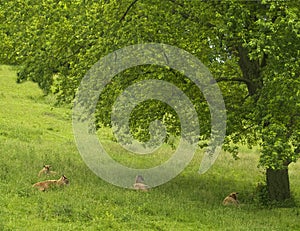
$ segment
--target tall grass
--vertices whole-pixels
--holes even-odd
[[[250,150],[243,148],[239,160],[233,160],[229,154],[225,153],[221,154],[212,168],[206,173],[200,176],[197,172],[202,158],[202,151],[198,150],[189,166],[178,176],[169,182],[146,193],[120,188],[112,185],[95,176],[86,166],[76,148],[72,133],[71,116],[71,110],[66,107],[55,107],[53,96],[45,96],[34,83],[28,82],[21,84],[15,84],[15,73],[9,66],[0,66],[0,194],[0,230],[248,230],[300,230],[300,209],[297,205],[289,208],[281,208],[263,207],[257,202],[256,183],[264,180],[264,173],[262,169],[257,168],[259,150]],[[110,131],[105,129],[99,132],[99,136],[105,146],[113,157],[120,162],[129,166],[148,167],[163,161],[173,152],[169,146],[164,146],[152,156],[136,157],[127,153],[114,142]],[[40,180],[37,176],[38,172],[45,163],[53,166],[53,170],[66,175],[70,180],[70,186],[41,192],[32,188],[32,184]],[[292,192],[297,204],[300,202],[300,193],[299,162],[290,167],[290,177]],[[239,191],[240,208],[230,208],[222,206],[222,199],[232,191]]]

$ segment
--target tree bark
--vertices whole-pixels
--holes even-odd
[[[240,45],[239,47],[238,45],[238,54],[239,60],[238,62],[240,67],[243,74],[243,79],[248,80],[244,83],[246,83],[250,97],[256,94],[258,90],[262,88],[263,84],[263,83],[261,75],[261,67],[259,63],[259,60],[251,60],[248,53],[247,49]]]
[[[290,186],[289,179],[288,168],[286,165],[286,168],[281,170],[267,169],[266,175],[268,194],[269,192],[269,197],[271,201],[279,201],[277,202],[283,201],[290,198],[291,197],[290,192]]]

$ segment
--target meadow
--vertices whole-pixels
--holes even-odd
[[[0,66],[0,206],[0,230],[224,230],[264,230],[269,231],[300,230],[300,163],[292,164],[290,168],[290,183],[295,205],[286,207],[264,206],[259,203],[259,196],[256,190],[258,182],[264,182],[264,169],[257,168],[259,155],[259,150],[242,147],[239,160],[235,160],[227,153],[223,152],[209,171],[199,176],[198,171],[202,156],[202,149],[197,151],[194,158],[187,168],[179,175],[169,182],[153,189],[146,193],[117,187],[106,182],[97,176],[86,166],[77,149],[72,132],[72,112],[69,106],[55,106],[55,100],[53,96],[44,96],[42,92],[37,85],[31,82],[16,84],[16,73],[12,67]],[[98,132],[101,141],[115,159],[130,166],[148,167],[166,159],[172,152],[171,146],[165,145],[151,157],[135,157],[124,152],[114,140],[109,129],[103,129]],[[31,186],[40,179],[37,174],[44,164],[49,164],[53,166],[53,170],[65,175],[70,179],[70,183],[67,187],[41,192]],[[239,192],[240,207],[223,207],[222,201],[226,195],[233,191]]]

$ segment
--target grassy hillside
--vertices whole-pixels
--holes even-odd
[[[291,208],[267,208],[259,206],[255,190],[257,182],[263,181],[263,171],[256,167],[258,162],[258,151],[243,149],[239,160],[235,161],[227,153],[222,153],[213,167],[205,175],[198,175],[197,171],[200,163],[202,154],[199,150],[191,164],[175,179],[146,193],[115,187],[94,175],[86,166],[76,148],[72,134],[71,117],[71,110],[67,108],[61,108],[55,107],[53,98],[44,96],[37,86],[33,83],[15,84],[15,72],[6,66],[0,66],[0,202],[0,230],[240,230],[279,230],[300,230],[300,208],[296,206]],[[150,166],[154,159],[163,160],[172,151],[167,145],[151,158],[132,160],[132,156],[122,154],[122,150],[117,144],[113,142],[109,130],[103,130],[100,134],[104,144],[115,158],[124,164]],[[38,172],[45,163],[53,166],[53,170],[66,175],[70,180],[70,185],[64,188],[41,192],[32,188],[32,184],[40,180],[37,176]],[[296,201],[300,204],[300,163],[292,165],[290,171],[291,188]],[[242,204],[240,208],[230,208],[222,206],[222,199],[232,191],[238,191],[240,200]]]

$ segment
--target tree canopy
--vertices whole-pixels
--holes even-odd
[[[100,58],[117,49],[128,45],[151,42],[164,43],[184,49],[197,57],[208,67],[221,88],[227,111],[227,131],[224,149],[231,152],[237,157],[238,143],[242,142],[250,147],[258,144],[261,148],[260,165],[267,169],[267,182],[270,198],[277,200],[289,199],[288,165],[298,160],[300,153],[300,62],[300,36],[299,7],[296,0],[287,1],[273,0],[242,1],[236,0],[209,1],[205,0],[173,0],[159,1],[117,0],[89,1],[82,0],[70,1],[46,0],[1,1],[0,18],[1,53],[0,62],[19,66],[18,82],[29,80],[36,81],[46,94],[53,92],[59,102],[72,102],[77,88],[86,71]],[[189,79],[180,73],[160,67],[142,66],[129,69],[115,77],[100,97],[97,115],[99,125],[109,125],[111,105],[122,90],[133,83],[146,78],[164,79],[175,84],[190,98],[199,114],[202,138],[206,140],[210,136],[209,110],[202,94]],[[137,109],[132,121],[134,134],[141,139],[148,139],[146,129],[152,120],[161,119],[170,124],[168,134],[178,134],[180,130],[179,122],[173,110],[164,104],[151,101],[147,101]],[[283,176],[279,184],[275,180]]]

